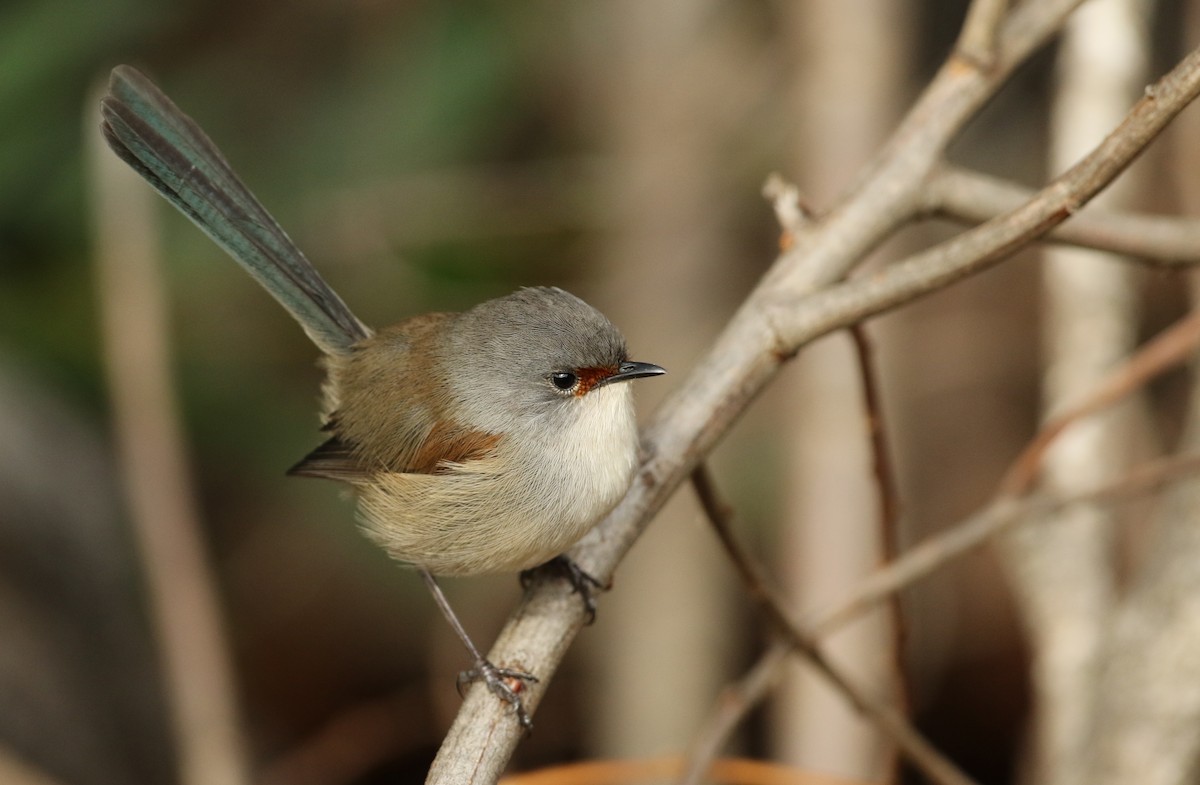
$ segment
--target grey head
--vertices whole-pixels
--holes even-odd
[[[556,287],[523,288],[508,296],[487,301],[459,315],[448,330],[447,352],[441,359],[447,385],[479,426],[488,423],[496,430],[506,430],[514,413],[532,415],[560,408],[615,382],[665,373],[659,366],[628,361],[625,339],[615,325],[600,312],[577,297]]]

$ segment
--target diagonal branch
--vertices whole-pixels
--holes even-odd
[[[1043,0],[1021,3],[1000,25],[995,34],[995,53],[986,66],[956,50],[948,58],[871,165],[866,168],[851,193],[818,222],[807,223],[762,282],[760,289],[777,289],[801,296],[844,277],[856,264],[900,226],[911,220],[918,211],[923,184],[945,153],[947,146],[982,106],[997,92],[1013,71],[1053,35],[1082,0]]]
[[[980,68],[985,70],[991,67],[995,60],[999,28],[1008,6],[1008,0],[976,0],[969,8],[956,47],[959,55],[976,63]]]
[[[1200,220],[1183,217],[1164,216],[1088,207],[1046,235],[1046,241],[1070,244],[1124,255],[1146,263],[1168,267],[1188,266],[1200,263]],[[1034,196],[1032,190],[999,178],[948,165],[937,168],[927,183],[923,196],[923,212],[968,224],[983,223],[1001,214],[1015,210]]]
[[[916,195],[949,141],[1028,53],[1049,37],[1076,3],[1063,0],[1021,3],[1001,27],[997,64],[985,75],[961,59],[944,68],[892,140],[861,186],[825,217],[802,226],[792,244],[736,314],[691,377],[666,402],[644,434],[645,459],[628,493],[571,554],[589,572],[605,582],[655,513],[791,355],[814,338],[932,292],[998,262],[1072,214],[1134,158],[1200,89],[1200,53],[1191,54],[1149,91],[1117,131],[1092,154],[1022,208],[877,274],[811,294],[845,275],[892,230],[915,214]],[[584,618],[580,604],[560,586],[533,584],[491,650],[490,659],[531,671],[542,680],[526,694],[526,707],[533,711]],[[466,783],[494,781],[521,736],[515,721],[484,689],[470,690],[426,781]]]
[[[685,773],[680,785],[693,785],[700,781],[732,732],[778,681],[791,647],[777,638],[743,677],[723,690],[714,709],[697,734],[686,757]],[[884,564],[893,561],[898,555],[898,526],[900,507],[895,476],[891,462],[879,385],[873,360],[873,349],[864,326],[857,325],[849,330],[854,342],[863,397],[864,417],[867,423],[879,512],[878,525]],[[891,607],[893,638],[893,654],[898,660],[903,649],[904,627],[898,598],[893,595]],[[703,501],[711,520],[723,506],[711,497],[711,488],[696,479],[706,477],[702,464],[693,474],[693,485],[703,497],[707,491],[710,497]],[[909,702],[901,665],[897,661],[898,703],[903,707]],[[724,542],[730,535],[721,531],[724,522],[713,522]],[[789,224],[783,216],[778,216],[786,232]],[[781,186],[780,195],[787,196],[789,189]],[[736,560],[741,552],[734,550],[729,554]],[[745,575],[751,571],[740,566],[738,571]],[[786,617],[782,609],[775,616]]]
[[[825,656],[814,638],[792,623],[782,599],[766,582],[760,570],[733,535],[730,523],[730,509],[719,497],[706,467],[701,463],[692,473],[692,482],[706,515],[739,573],[750,597],[793,651],[825,678],[851,704],[893,742],[915,767],[933,782],[943,785],[972,785],[973,781],[932,745],[897,711],[861,690],[846,673]]]
[[[1195,310],[1161,332],[1142,346],[1124,362],[1100,379],[1082,400],[1045,423],[1033,439],[1013,462],[1001,484],[1000,493],[1008,495],[1020,495],[1035,483],[1044,456],[1051,443],[1070,425],[1117,402],[1162,373],[1188,360],[1200,344],[1200,310]]]
[[[823,612],[812,614],[807,624],[792,622],[804,639],[815,640],[828,636],[863,613],[973,548],[981,546],[1006,529],[1027,523],[1045,520],[1047,515],[1077,504],[1117,504],[1159,490],[1169,484],[1192,478],[1200,471],[1200,455],[1185,455],[1165,459],[1140,467],[1118,480],[1078,494],[1056,497],[1034,496],[1019,500],[998,498],[981,511],[915,547],[898,560],[868,577],[851,596]],[[739,722],[764,699],[774,684],[791,648],[791,641],[780,639],[773,643],[744,675],[724,691],[715,710],[701,729],[687,757],[688,763],[682,783],[688,785],[700,781],[706,767]]]
[[[684,772],[680,779],[680,785],[698,785],[709,771],[721,750],[736,728],[779,682],[783,668],[791,653],[788,643],[776,639],[743,676],[723,689],[710,716],[704,722],[684,757]]]
[[[1095,503],[1114,503],[1153,492],[1170,483],[1191,477],[1200,472],[1200,455],[1190,454],[1149,462],[1115,481],[1087,491],[1061,496],[1034,494],[1027,497],[998,496],[982,509],[909,550],[897,561],[877,571],[862,582],[854,593],[828,608],[813,614],[803,627],[817,637],[824,637],[903,588],[912,584],[970,550],[984,544],[997,534],[1024,521],[1038,519],[1072,505]]]

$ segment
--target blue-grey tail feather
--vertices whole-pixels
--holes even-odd
[[[195,122],[184,114],[142,74],[129,66],[119,66],[112,71],[108,94],[101,102],[102,130],[110,148],[245,268],[265,288],[294,316],[317,346],[327,354],[342,354],[371,334],[327,284],[272,217],[235,174],[222,155]]]

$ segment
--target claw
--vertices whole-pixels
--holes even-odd
[[[456,685],[460,695],[463,695],[465,685],[482,680],[492,693],[512,706],[520,724],[527,733],[532,731],[533,725],[519,694],[524,690],[525,683],[536,683],[540,681],[532,674],[512,668],[499,668],[486,659],[480,659],[471,669],[460,673],[457,678]],[[509,680],[515,682],[515,686],[510,686]]]
[[[580,566],[565,555],[560,555],[537,567],[522,572],[519,577],[523,588],[528,588],[535,575],[540,572],[548,573],[566,580],[571,585],[573,593],[579,594],[586,613],[585,625],[593,624],[596,616],[596,606],[593,591],[597,589],[604,590],[608,588],[602,582],[583,570]]]

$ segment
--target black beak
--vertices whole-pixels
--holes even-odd
[[[665,374],[667,370],[657,365],[647,363],[628,361],[620,364],[616,373],[601,380],[595,387],[598,387],[612,383]]]

